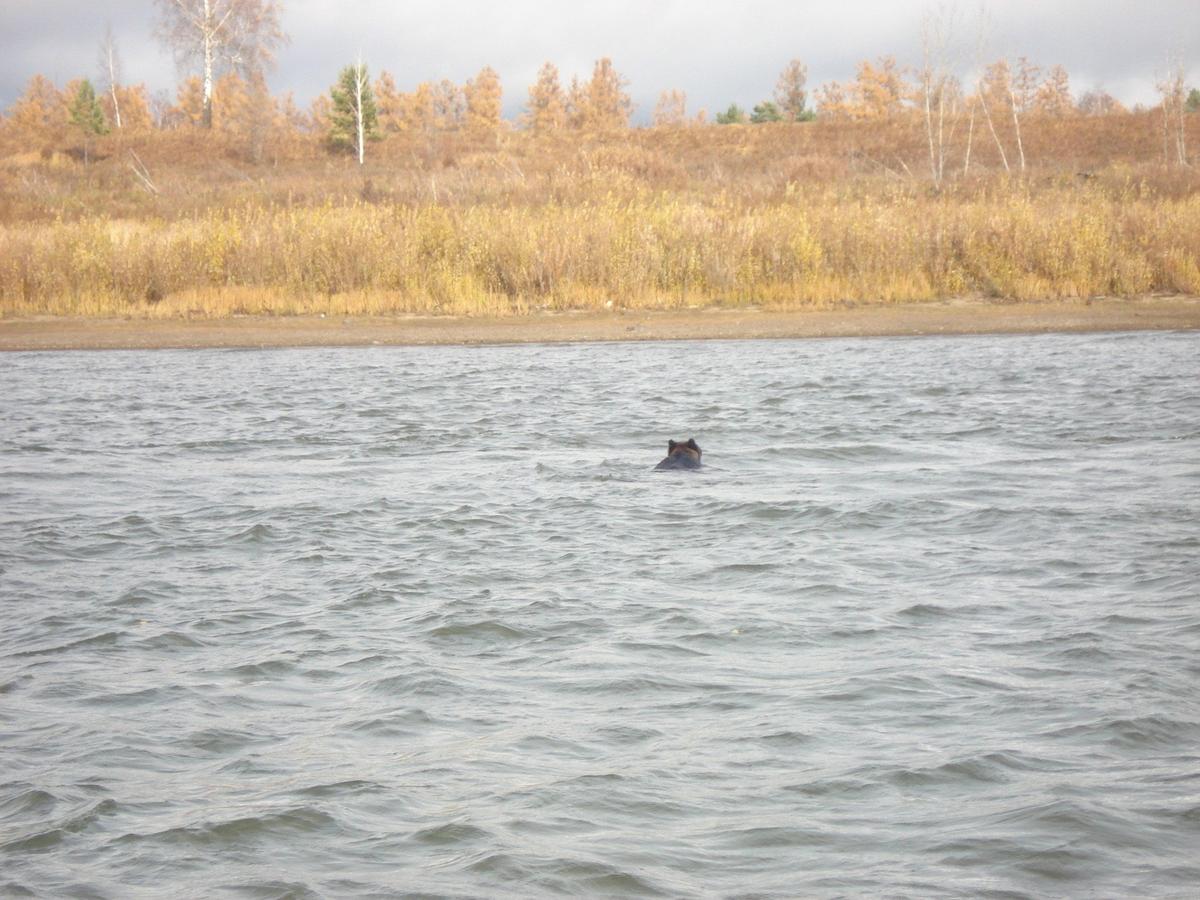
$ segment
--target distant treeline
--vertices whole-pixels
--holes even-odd
[[[430,137],[463,132],[476,141],[493,142],[516,129],[530,133],[613,134],[630,128],[633,109],[627,83],[609,58],[597,60],[589,76],[564,82],[553,62],[542,65],[516,121],[502,119],[503,88],[496,70],[486,66],[460,86],[448,80],[421,82],[405,92],[386,69],[373,78],[365,60],[355,60],[331,77],[330,89],[302,109],[290,94],[273,95],[265,79],[276,49],[285,41],[280,0],[156,0],[158,37],[193,74],[182,79],[175,92],[154,92],[124,79],[116,37],[108,30],[99,46],[98,79],[77,78],[60,87],[41,75],[32,76],[22,96],[0,117],[0,152],[73,151],[89,159],[92,142],[107,134],[129,135],[190,129],[221,134],[250,160],[288,155],[287,144],[320,144],[326,152],[351,151],[364,163],[372,146],[398,136]],[[1073,93],[1067,71],[1060,64],[1042,68],[1023,58],[980,65],[969,83],[949,64],[947,21],[926,16],[920,65],[905,68],[892,56],[858,63],[853,81],[824,83],[809,95],[807,65],[795,58],[783,68],[771,94],[746,111],[734,102],[711,117],[706,109],[690,110],[684,90],[663,90],[649,118],[653,128],[792,122],[913,122],[925,133],[928,157],[921,169],[938,185],[953,169],[948,156],[959,154],[969,172],[971,153],[984,144],[994,148],[1004,169],[1022,171],[1027,163],[1023,131],[1035,120],[1123,115],[1127,110],[1102,89]],[[1157,116],[1164,162],[1189,164],[1186,117],[1200,111],[1200,90],[1185,85],[1183,64],[1176,62],[1158,83]]]

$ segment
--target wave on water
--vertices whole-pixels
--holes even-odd
[[[1195,401],[1196,334],[1107,335],[181,353],[9,354],[0,424],[0,894],[7,896],[812,896],[1143,896],[1191,899],[1199,882],[1200,808],[1193,791],[1200,754],[1200,615],[1196,608],[1200,406]],[[655,473],[666,440],[695,436],[705,451],[700,472]]]

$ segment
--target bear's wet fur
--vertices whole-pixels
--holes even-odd
[[[694,438],[690,438],[686,442],[668,441],[668,454],[655,468],[659,470],[672,469],[697,469],[701,467],[701,458],[702,452]]]

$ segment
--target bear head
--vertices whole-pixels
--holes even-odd
[[[655,469],[695,469],[701,467],[701,458],[702,452],[694,438],[690,438],[686,442],[668,441],[668,452],[666,457],[657,465]]]

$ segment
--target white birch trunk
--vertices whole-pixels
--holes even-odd
[[[212,127],[213,74],[215,59],[215,34],[212,24],[212,12],[210,0],[203,0],[203,19],[201,24],[203,44],[203,124],[207,129]]]
[[[115,126],[121,130],[122,125],[117,88],[117,82],[118,78],[116,70],[115,48],[110,34],[106,40],[105,49],[110,96],[113,104]]]
[[[927,136],[928,148],[932,179],[935,186],[940,186],[938,167],[935,160],[935,153],[933,129],[931,100],[932,86],[932,76],[930,72],[926,71],[923,78],[924,108]]]
[[[1023,149],[1018,111],[1018,106],[1014,90],[1010,87],[1009,92],[1010,104],[1014,126],[1016,140],[1019,156],[1020,171],[1024,173],[1026,166],[1025,157]]]
[[[972,149],[974,124],[975,118],[975,107],[973,102],[970,107],[968,133],[964,159],[963,176],[966,177],[969,172],[969,168]]]
[[[360,166],[364,164],[365,150],[365,130],[363,102],[364,71],[360,57],[355,70],[355,108],[357,148],[358,161]]]
[[[991,116],[987,97],[983,89],[982,81],[979,85],[980,103],[984,112],[986,120],[1001,157],[1002,163],[1007,174],[1011,172],[1006,153],[997,133]]]
[[[1174,100],[1176,120],[1176,145],[1178,160],[1181,166],[1189,166],[1186,147],[1185,113],[1186,95],[1186,86],[1184,82],[1184,74],[1181,67],[1177,72],[1174,88]]]

